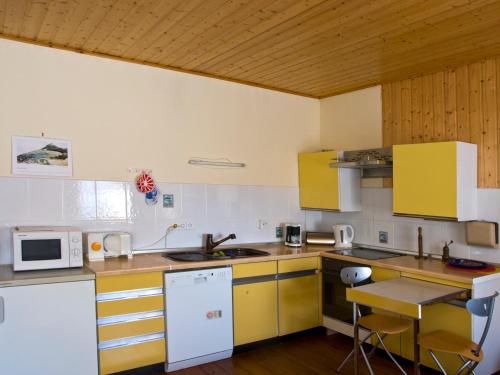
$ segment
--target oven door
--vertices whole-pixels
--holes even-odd
[[[61,268],[65,268],[69,267],[69,255],[68,232],[31,232],[29,233],[16,233],[13,237],[13,266],[15,271],[30,270]]]
[[[346,290],[347,286],[343,283],[340,276],[340,270],[345,267],[362,266],[359,264],[325,258],[323,258],[323,265],[322,269],[323,275],[323,315],[346,323],[353,324],[353,304],[346,299]],[[370,313],[371,309],[365,306],[359,306],[362,315],[366,315]],[[370,279],[358,284],[357,286],[371,283]]]

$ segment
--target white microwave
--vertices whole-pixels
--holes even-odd
[[[66,268],[83,267],[82,237],[82,233],[80,229],[72,227],[38,227],[16,227],[11,229],[12,237],[12,254],[14,271]]]

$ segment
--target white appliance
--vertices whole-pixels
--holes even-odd
[[[352,247],[352,242],[354,238],[354,229],[351,225],[343,224],[333,225],[333,229],[335,241],[335,248],[348,248]]]
[[[288,246],[294,247],[298,247],[302,246],[301,224],[285,224],[284,227],[284,231],[285,245]]]
[[[105,258],[116,257],[124,255],[130,258],[133,256],[131,245],[131,233],[111,231],[112,232],[87,232],[83,234],[83,246],[86,257],[89,261],[104,260]]]
[[[60,282],[60,283],[20,286],[0,287],[0,373],[16,375],[48,374],[53,375],[98,375],[95,297],[95,280]]]
[[[232,299],[232,267],[220,267],[189,271],[165,273],[166,313],[167,359],[165,367],[167,372],[173,371],[209,362],[231,357],[233,350],[233,322]]]
[[[82,243],[82,232],[78,228],[70,227],[48,227],[37,226],[33,227],[16,227],[11,229],[12,241],[12,249],[13,267],[14,271],[34,270],[47,269],[81,267],[83,266]]]

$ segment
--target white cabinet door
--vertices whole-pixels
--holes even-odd
[[[0,373],[22,375],[44,374],[57,375],[94,375],[98,373],[95,303],[95,290],[94,281],[71,282],[0,288]]]

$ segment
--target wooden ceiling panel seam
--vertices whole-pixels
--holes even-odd
[[[39,30],[37,34],[36,39],[47,43],[53,43],[55,37],[60,30],[64,19],[68,12],[70,11],[72,3],[68,1],[64,0],[52,0],[49,5],[47,12],[44,13],[44,17]]]
[[[202,16],[189,16],[194,19],[182,27],[169,33],[165,34],[162,40],[167,39],[165,42],[158,42],[162,47],[149,56],[143,59],[157,63],[163,63],[167,65],[172,64],[166,58],[170,56],[176,51],[184,46],[185,43],[195,38],[206,30],[206,23],[215,23],[218,19],[213,14],[217,14],[220,16],[225,13],[220,10],[229,10],[233,14],[232,10],[236,7],[236,9],[242,5],[245,0],[232,1],[234,0],[226,0],[215,8],[211,9],[211,8],[206,9]],[[174,65],[183,66],[176,61]],[[198,17],[200,22],[196,22]],[[210,4],[215,2],[207,2]]]
[[[27,0],[7,0],[5,4],[5,8],[3,23],[3,30],[10,34],[15,36],[19,36],[25,17],[26,9],[31,1]]]
[[[385,75],[384,77],[379,77],[375,78],[369,83],[363,85],[363,87],[382,84],[404,79],[417,77],[423,74],[427,75],[433,73],[443,70],[456,69],[465,64],[469,64],[484,59],[483,49],[480,49],[480,52],[474,53],[474,55],[458,61],[454,64],[447,64],[441,63],[437,65],[432,63],[428,64],[422,68],[416,69],[413,73],[403,68]],[[349,86],[345,85],[338,85],[324,91],[318,90],[314,90],[314,92],[319,98],[328,97],[335,95],[340,92],[348,92],[362,87],[362,84],[350,84]],[[491,58],[500,54],[500,48],[498,48],[495,54],[487,58]],[[346,82],[351,82],[353,81],[346,80]],[[468,55],[468,51],[464,54]],[[302,93],[306,89],[302,89]],[[366,80],[362,82],[367,82]]]
[[[163,20],[177,6],[185,0],[176,0],[168,1],[160,0],[149,13],[147,13],[145,18],[141,21],[122,37],[118,46],[113,46],[110,50],[112,55],[117,56],[125,57],[124,54],[138,44],[143,44],[144,39],[147,39],[147,34],[153,32],[160,28]]]
[[[339,50],[328,51],[324,54],[319,56],[315,55],[309,57],[305,56],[305,60],[297,63],[293,63],[292,67],[293,66],[299,67],[303,65],[305,61],[317,60],[322,56],[328,56],[335,55],[335,57],[339,57],[339,53],[341,53],[342,48],[339,52]],[[260,76],[256,76],[240,75],[248,79],[269,79],[272,75],[272,74],[276,75],[277,74],[290,73],[290,71],[280,66],[280,69],[276,69],[270,72],[265,75]],[[350,43],[345,47],[343,49],[348,56],[352,53],[349,49],[349,45],[354,45]],[[357,50],[365,50],[367,45],[362,45],[357,48]],[[381,36],[384,40],[391,35],[387,33],[385,37]],[[406,39],[407,32],[401,36]],[[378,36],[372,39],[375,39],[375,41]],[[216,73],[215,71],[211,73]],[[299,68],[296,69],[299,70]]]
[[[174,3],[172,8],[166,10],[168,10],[145,34],[122,53],[120,56],[138,61],[146,61],[139,56],[153,46],[155,42],[168,32],[174,25],[188,13],[202,4],[204,0],[181,0]]]
[[[453,50],[457,48],[456,46],[464,44],[460,42],[468,41],[472,43],[471,40],[475,42],[485,36],[481,30],[464,38],[460,36],[454,37],[457,39],[457,43],[453,45],[447,41],[442,41],[439,43],[433,44],[433,48],[431,49],[427,46],[420,47],[419,49],[412,51],[408,54],[404,58],[389,64],[403,64],[402,61],[406,61],[408,65],[414,60],[416,56],[423,56],[427,53],[433,53],[434,49],[439,50],[441,54],[444,51],[442,47],[443,44],[448,45],[446,50]],[[329,72],[327,69],[326,73],[324,66],[335,62],[322,62],[312,66],[308,66],[308,75],[301,75],[300,79],[305,82],[305,81],[310,82],[310,77],[320,74],[324,74]],[[361,72],[366,70],[365,65],[359,59],[356,65],[346,63],[347,69],[338,73],[344,75],[349,72]],[[491,23],[496,27],[494,30],[496,32],[500,23],[495,21]],[[338,71],[339,67],[344,64],[338,64],[332,71]],[[272,79],[267,79],[266,81],[274,84],[276,80]],[[289,81],[294,78],[292,78],[286,83],[302,83],[297,81]],[[372,61],[373,57],[370,55],[365,58]],[[294,72],[287,72],[290,78]],[[459,48],[469,48],[467,45],[466,46],[462,46]],[[389,60],[390,56],[389,54],[386,60]],[[357,69],[358,64],[361,68]],[[279,77],[275,79],[279,81]],[[401,53],[401,50],[396,52]]]
[[[326,29],[318,35],[313,34],[313,35],[302,41],[292,44],[292,39],[288,38],[281,43],[273,45],[270,49],[278,49],[278,52],[291,49],[295,52],[298,48],[300,54],[304,54],[302,44],[305,43],[309,43],[308,49],[315,49],[322,50],[321,46],[331,46],[332,42],[329,36],[340,37],[341,35],[339,28],[342,28],[346,23],[350,23],[350,27],[356,27],[356,23],[349,19],[339,24],[324,26]],[[267,58],[266,62],[277,61],[276,55],[269,53],[269,49],[266,49],[253,57],[261,59]],[[225,74],[233,74],[236,70],[240,69],[246,72],[242,66],[236,67],[225,72]],[[380,6],[373,11],[376,12],[382,9],[388,11],[387,5],[384,7],[382,2],[375,2],[380,5]],[[247,71],[251,71],[256,68],[258,69],[267,63],[261,63],[253,66]],[[298,34],[299,40],[309,35],[309,33],[301,34]],[[354,9],[362,10],[362,7],[356,6],[354,2],[350,2],[354,5]],[[314,47],[316,40],[320,40],[320,46]],[[406,4],[406,2],[401,2],[397,4]],[[280,48],[281,44],[285,46],[284,48]],[[362,19],[367,15],[363,16],[359,18]],[[285,54],[285,59],[289,54]],[[238,64],[243,65],[240,61]]]
[[[314,50],[310,47],[300,52],[298,56],[293,53],[285,56],[293,62],[287,67],[295,67],[305,63],[321,57],[321,55],[314,54]],[[321,51],[325,51],[324,55],[329,55],[333,54],[338,55],[339,51],[343,49],[348,50],[351,45],[355,45],[361,42],[359,41],[349,42],[349,43],[338,46],[337,45],[335,50],[328,49],[329,40],[326,41],[315,48]],[[385,26],[386,25],[390,25],[391,20],[385,20],[388,22],[384,22],[384,26],[388,28],[385,33],[386,34],[390,35],[391,32],[394,33],[394,30],[389,26]],[[372,39],[380,36],[374,35],[372,30],[366,29],[368,30],[363,30],[362,34],[367,34],[372,35]],[[263,76],[259,76],[259,78],[268,78],[268,76],[272,74],[276,74],[276,71],[272,71]],[[247,72],[252,72],[254,68],[253,67]],[[359,49],[363,49],[366,47],[364,46],[357,48]],[[296,62],[297,56],[300,62]],[[279,72],[284,71],[280,67]],[[266,64],[261,64],[261,68]],[[294,58],[290,58],[291,55]]]
[[[194,69],[185,65],[185,59],[191,59],[194,52],[201,48],[202,43],[208,38],[214,39],[228,33],[227,28],[224,27],[225,23],[230,25],[237,23],[245,28],[245,22],[255,14],[255,10],[259,10],[259,17],[262,17],[261,12],[265,12],[264,9],[260,8],[262,4],[269,3],[269,0],[250,0],[244,6],[240,6],[229,14],[227,14],[219,20],[220,24],[218,25],[214,23],[208,28],[213,32],[211,33],[206,29],[202,32],[190,38],[188,42],[178,47],[174,50],[170,52],[164,51],[161,56],[155,57],[155,60],[165,64],[169,64],[174,60],[177,66],[182,66],[187,69]],[[283,4],[286,2],[280,0],[276,1],[271,1],[271,5],[276,4]],[[238,14],[240,17],[233,17]],[[181,49],[181,53],[176,55]],[[240,28],[236,27],[236,29],[241,30]],[[169,59],[167,59],[167,52]]]
[[[143,1],[137,4],[126,18],[122,20],[112,32],[104,38],[100,44],[94,49],[94,52],[102,52],[109,51],[113,54],[113,49],[116,45],[121,43],[123,38],[130,33],[130,30],[134,30],[148,12],[154,12],[160,2],[164,0],[148,0],[147,2]]]
[[[367,76],[372,76],[374,75],[373,71],[368,71],[363,75],[358,72],[354,72],[347,76],[343,74],[344,77],[340,81],[331,76],[327,77],[321,77],[315,80],[308,80],[305,85],[293,84],[294,87],[298,87],[300,89],[304,89],[306,85],[317,85],[323,82],[328,82],[335,81],[337,85],[345,81],[352,82],[354,79],[363,81]],[[479,45],[478,48],[480,51],[480,58],[485,57],[489,57],[497,55],[500,48],[499,43],[494,43],[486,47],[493,50],[489,53],[484,52],[485,47]],[[426,61],[422,62],[414,62],[414,69],[420,72],[422,63],[432,66],[433,61],[436,62],[436,56],[435,54],[428,57]],[[401,66],[396,66],[392,71],[409,70],[406,64]],[[382,78],[384,74],[390,74],[391,71],[378,71]],[[450,55],[445,55],[440,57],[445,61],[449,60]],[[477,53],[475,56],[471,56],[468,60],[469,62],[473,59],[477,59]],[[464,49],[461,53],[466,55],[469,49]],[[462,57],[459,62],[463,62]],[[456,63],[451,65],[456,67]],[[498,28],[496,32],[500,32]],[[411,61],[413,58],[409,58]],[[427,70],[422,71],[426,72]]]
[[[136,0],[118,0],[110,7],[108,11],[87,38],[81,48],[87,51],[94,52],[99,44],[118,27],[121,22],[138,6],[139,2]]]
[[[217,56],[224,50],[224,52],[250,39],[261,32],[270,28],[276,23],[282,22],[281,20],[295,16],[304,6],[302,1],[290,0],[291,5],[284,1],[278,0],[271,2],[257,13],[251,14],[246,18],[245,22],[241,22],[227,30],[221,25],[220,30],[216,37],[206,40],[194,41],[194,45],[187,45],[183,55],[178,56],[178,63],[188,69],[198,69],[197,66],[201,64],[201,60],[206,61]],[[322,2],[326,0],[313,0],[317,3]],[[226,19],[226,23],[232,20]]]
[[[190,69],[203,69],[203,64],[208,64],[215,59],[220,58],[221,54],[228,53],[238,46],[248,42],[257,36],[269,31],[276,27],[278,25],[288,21],[293,17],[297,17],[304,13],[304,9],[309,9],[305,7],[303,2],[299,1],[293,6],[288,8],[284,11],[274,14],[273,17],[264,22],[260,22],[244,32],[245,36],[241,36],[241,33],[236,34],[232,31],[230,35],[225,36],[221,43],[216,44],[223,50],[219,50],[212,44],[215,42],[211,42],[205,47],[202,46],[204,54],[192,57],[186,55],[187,61],[184,62],[185,66]],[[318,6],[323,3],[325,3],[325,0],[315,0],[311,6]],[[311,4],[312,0],[308,3]]]
[[[84,16],[79,23],[73,34],[69,36],[69,40],[66,45],[69,47],[76,49],[83,52],[82,47],[88,38],[112,7],[117,0],[92,0],[92,6],[89,6]]]
[[[67,45],[82,23],[88,15],[93,5],[94,0],[87,1],[83,0],[77,1],[77,5],[72,8],[70,13],[68,13],[64,20],[62,25],[53,39],[52,43],[59,45]]]
[[[276,43],[275,37],[286,38],[286,31],[297,27],[304,28],[304,23],[319,16],[323,16],[330,9],[339,7],[338,2],[342,5],[345,4],[342,0],[338,0],[336,1],[323,1],[312,7],[304,10],[298,14],[293,18],[284,20],[274,25],[263,33],[262,32],[254,36],[243,43],[232,48],[226,52],[220,54],[209,61],[196,68],[198,69],[209,70],[213,71],[220,64],[228,64],[235,55],[236,56],[243,51],[248,51],[256,48],[260,48],[264,45]]]
[[[152,55],[157,51],[163,47],[163,40],[170,35],[171,31],[172,30],[182,24],[193,13],[201,8],[205,7],[208,2],[202,1],[195,1],[193,2],[189,2],[190,6],[185,5],[185,9],[175,12],[178,15],[176,16],[169,15],[171,21],[167,28],[161,31],[161,32],[157,37],[153,39],[149,45],[141,51],[135,56],[131,56],[133,59],[141,61],[149,61],[148,57]]]

